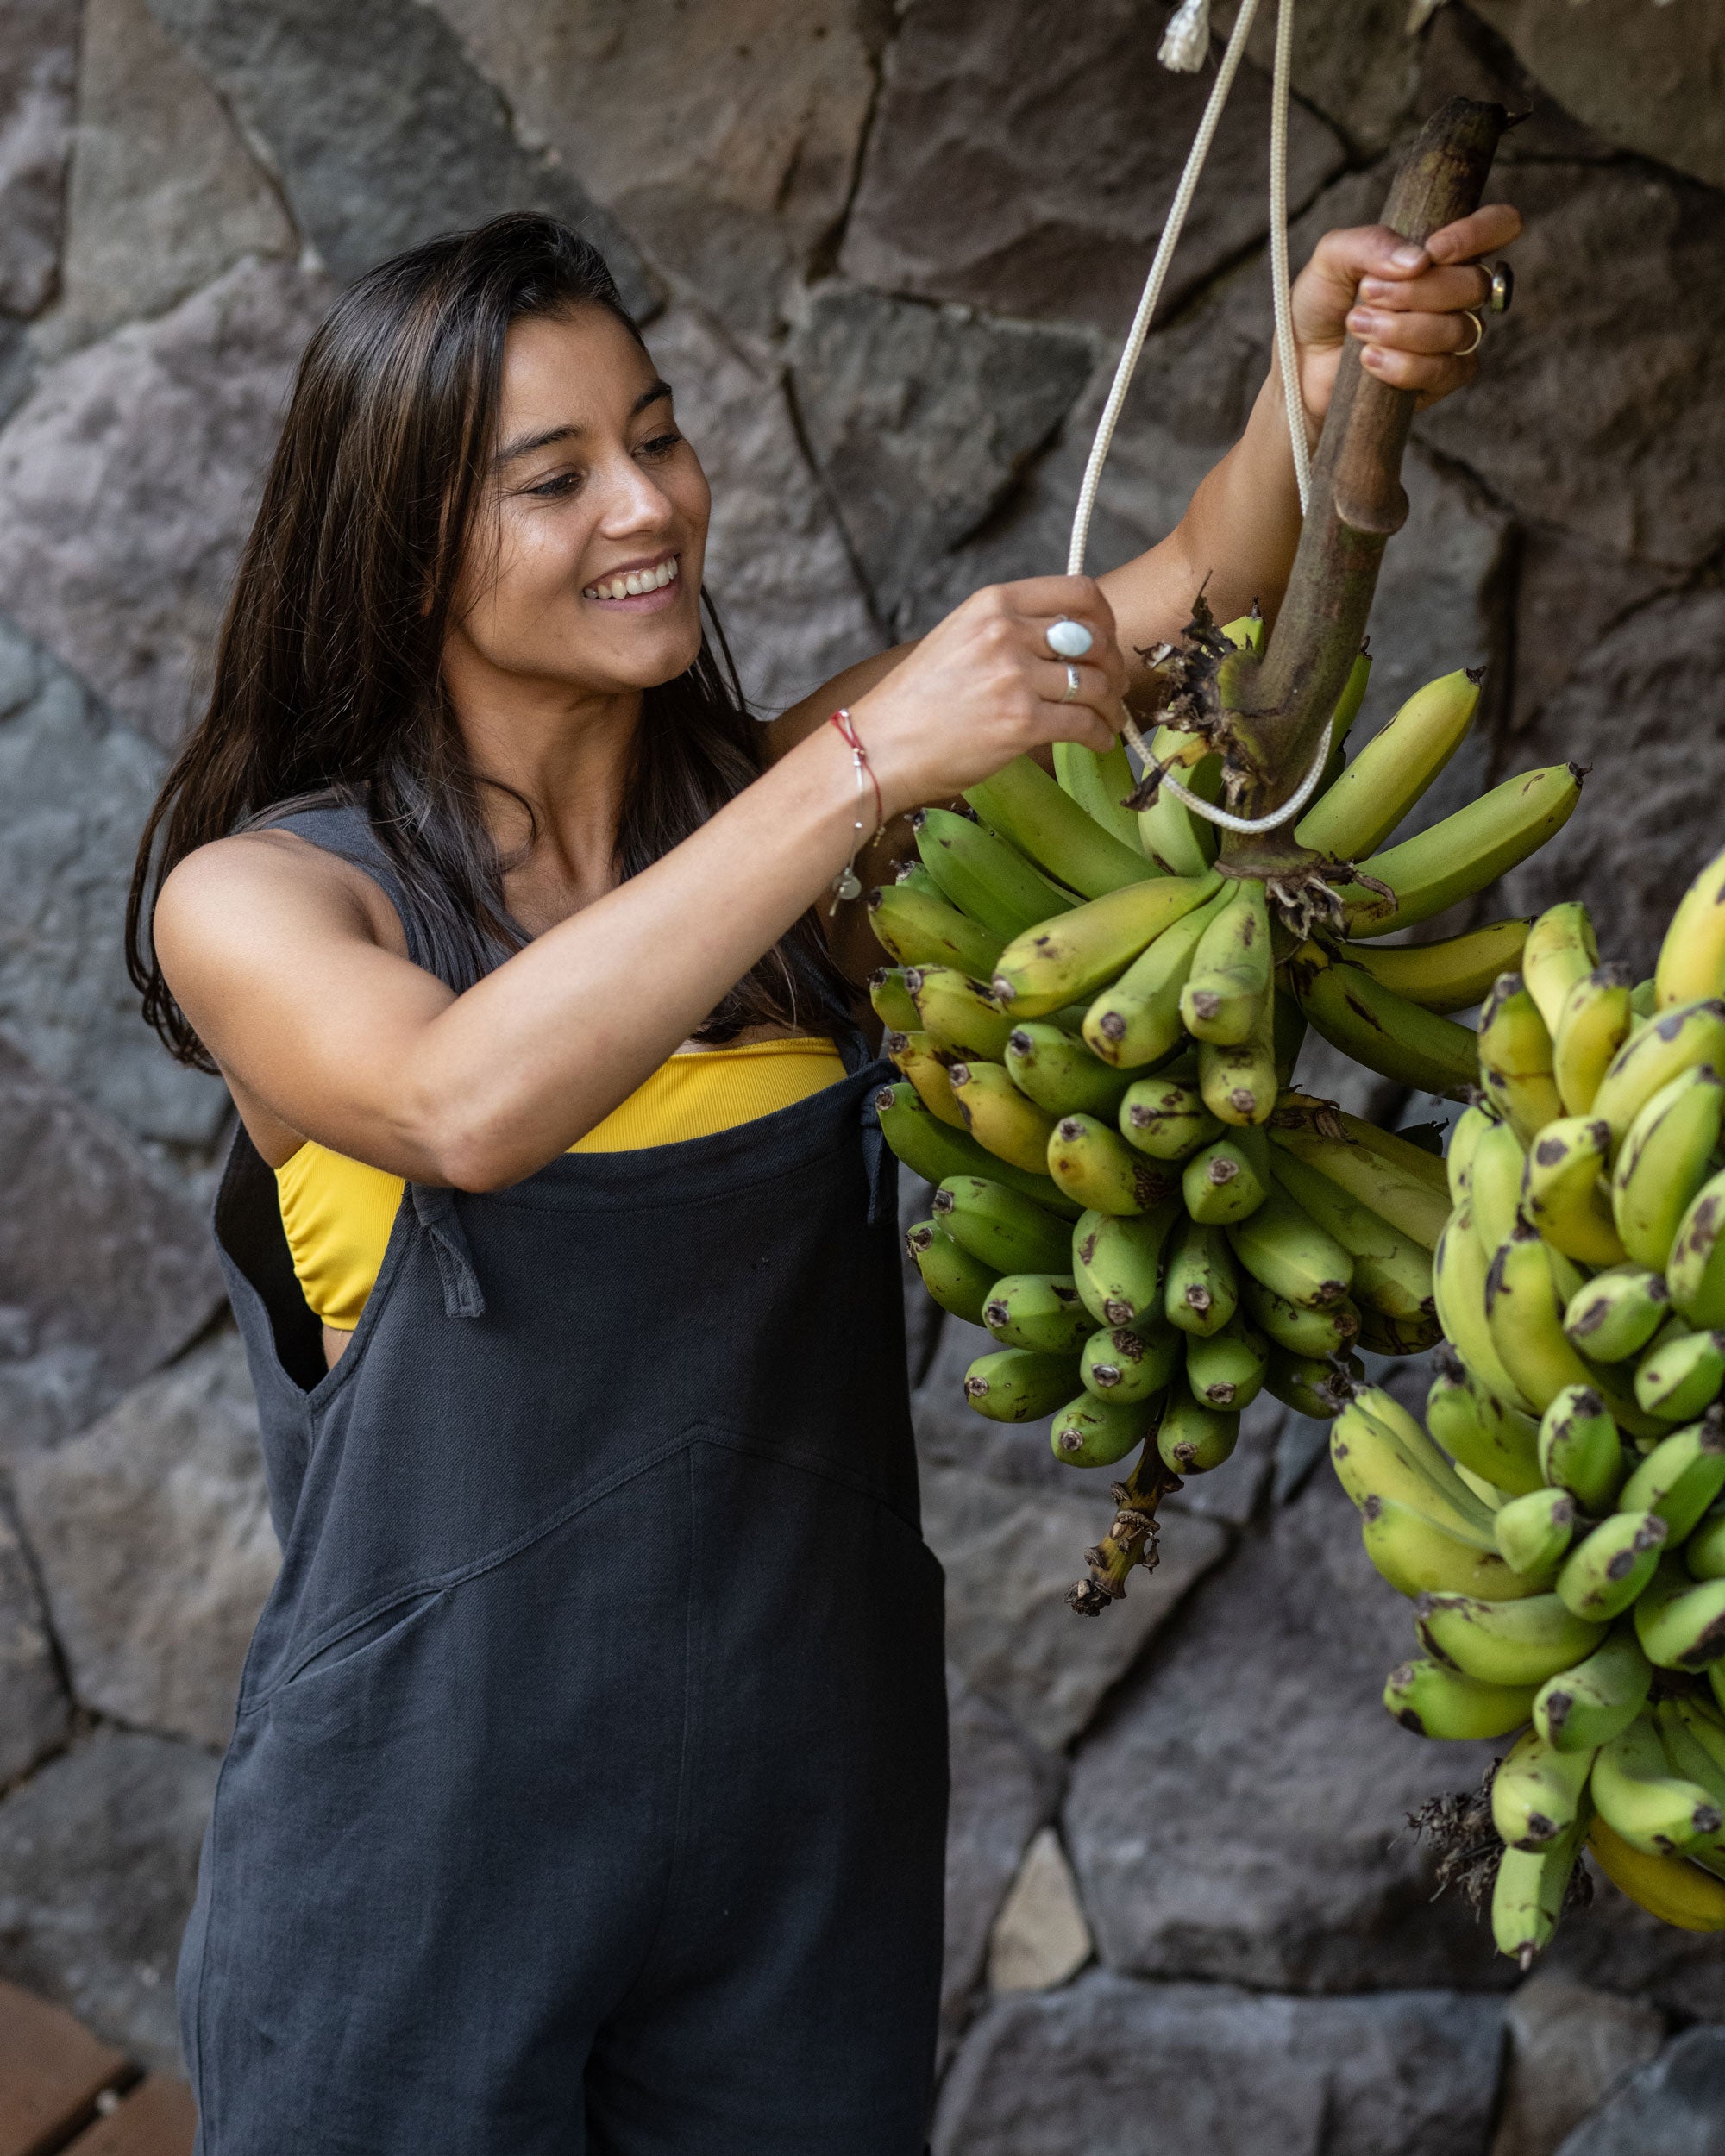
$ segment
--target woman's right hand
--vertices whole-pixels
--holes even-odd
[[[1126,721],[1122,697],[1128,678],[1107,599],[1089,577],[1048,576],[984,588],[963,603],[850,708],[881,793],[887,818],[930,803],[950,799],[1025,753],[1063,739],[1106,753]],[[1082,624],[1094,638],[1090,651],[1076,665],[1080,684],[1068,701],[1068,661],[1050,653],[1048,629],[1062,617]]]

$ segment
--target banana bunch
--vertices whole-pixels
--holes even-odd
[[[1334,906],[1328,925],[1307,937],[1284,926],[1263,877],[1216,863],[1216,829],[1160,790],[1150,802],[1123,745],[1104,756],[1062,743],[1053,778],[1026,757],[968,792],[969,814],[932,807],[915,819],[919,861],[869,899],[872,926],[893,962],[875,975],[871,994],[902,1081],[877,1096],[881,1128],[898,1156],[937,1188],[932,1217],[910,1230],[910,1252],[935,1300],[995,1338],[963,1381],[969,1406],[996,1420],[1052,1420],[1055,1457],[1078,1468],[1140,1459],[1115,1495],[1129,1525],[1099,1547],[1074,1606],[1094,1613],[1118,1596],[1131,1563],[1154,1561],[1144,1521],[1159,1493],[1230,1457],[1243,1410],[1263,1389],[1309,1415],[1333,1417],[1361,1368],[1353,1349],[1407,1356],[1438,1340],[1432,1257],[1452,1207],[1437,1155],[1290,1090],[1291,1070],[1308,1024],[1372,1069],[1447,1096],[1471,1087],[1479,1059],[1475,1034],[1446,1014],[1474,1005],[1523,949],[1528,924],[1509,920],[1420,948],[1380,948],[1365,940],[1420,922],[1483,887],[1557,830],[1576,803],[1579,775],[1566,765],[1515,780],[1399,847],[1383,844],[1456,751],[1477,705],[1477,679],[1458,673],[1423,688],[1351,762],[1340,749],[1370,672],[1362,653],[1338,711],[1328,780],[1295,831]],[[1151,744],[1159,770],[1180,764],[1191,791],[1214,799],[1224,783],[1222,757],[1201,734],[1164,726]],[[1258,642],[1263,624],[1250,618],[1208,637],[1224,653]]]
[[[1453,1207],[1435,1246],[1435,1297],[1446,1338],[1422,1426],[1384,1392],[1358,1391],[1331,1433],[1333,1464],[1358,1507],[1371,1561],[1414,1605],[1423,1654],[1390,1673],[1384,1703],[1410,1730],[1443,1738],[1519,1734],[1491,1780],[1492,1819],[1504,1849],[1493,1893],[1495,1938],[1525,1968],[1552,1935],[1584,1844],[1621,1890],[1668,1922],[1692,1929],[1725,1929],[1725,853],[1699,875],[1674,914],[1650,981],[1602,964],[1585,908],[1559,905],[1532,924],[1516,970],[1493,983],[1478,1027],[1480,1092],[1453,1129],[1446,1166]]]

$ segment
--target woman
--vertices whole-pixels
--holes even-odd
[[[1202,580],[1223,615],[1280,595],[1296,537],[1297,505],[1275,385],[1167,541],[1101,580],[1045,577],[978,593],[920,642],[861,665],[757,730],[701,626],[708,486],[649,357],[592,248],[547,219],[514,216],[386,263],[342,299],[305,356],[224,630],[210,711],[172,771],[141,854],[133,921],[147,1010],[177,1053],[223,1073],[242,1120],[216,1207],[217,1234],[257,1387],[282,1570],[252,1642],[181,1961],[180,2007],[205,2156],[364,2155],[906,2156],[924,2145],[938,1987],[944,1772],[939,1570],[919,1537],[888,1167],[865,1110],[881,1075],[850,1015],[870,938],[831,892],[866,840],[865,874],[888,868],[905,815],[1062,737],[1107,748],[1133,677],[1123,652],[1176,632]],[[1438,397],[1466,379],[1483,276],[1467,260],[1515,236],[1514,212],[1487,210],[1414,250],[1380,229],[1330,235],[1295,289],[1308,420],[1320,420],[1346,328],[1382,378]],[[1063,616],[1091,632],[1074,700],[1046,632]]]

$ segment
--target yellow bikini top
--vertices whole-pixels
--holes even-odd
[[[724,1131],[793,1105],[845,1076],[842,1058],[828,1039],[799,1037],[676,1053],[569,1150],[577,1153],[643,1150]],[[307,1140],[275,1171],[282,1219],[295,1270],[309,1306],[325,1326],[352,1332],[375,1282],[405,1188],[403,1180]]]

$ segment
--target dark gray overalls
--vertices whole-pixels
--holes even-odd
[[[216,1200],[216,1229],[258,1395],[273,1514],[285,1557],[251,1645],[179,1967],[181,2030],[201,2115],[198,2156],[907,2156],[925,2146],[938,1992],[945,1784],[940,1570],[919,1536],[889,1173],[866,1106],[882,1074],[853,1037],[845,1081],[744,1128],[647,1151],[562,1156],[511,1188],[479,1196],[410,1185],[359,1328],[333,1371],[291,1268],[273,1176],[242,1131]],[[401,912],[411,956],[426,947],[386,861],[358,815],[318,811],[286,824],[372,873]]]

